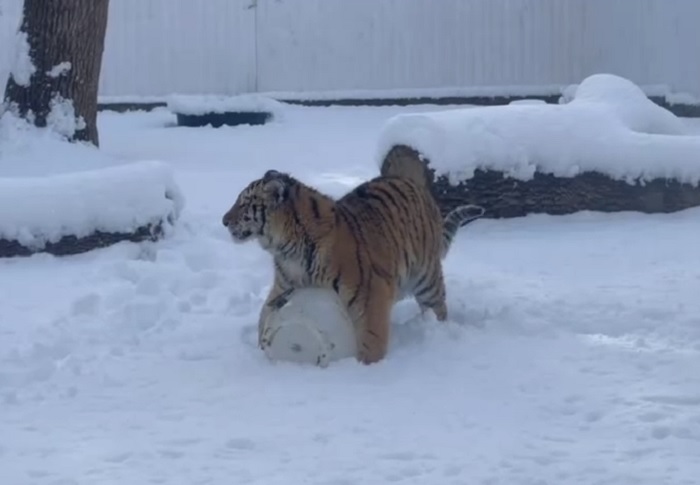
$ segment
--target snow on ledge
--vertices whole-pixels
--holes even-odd
[[[683,123],[670,112],[649,100],[641,89],[626,79],[608,74],[596,74],[584,80],[571,95],[571,102],[558,105],[521,104],[445,110],[428,113],[406,114],[393,117],[383,127],[378,144],[377,161],[380,166],[389,150],[396,145],[409,145],[428,158],[437,175],[448,175],[453,185],[471,177],[477,168],[502,171],[517,179],[528,180],[537,171],[563,177],[570,177],[585,171],[597,171],[622,180],[665,178],[696,184],[700,181],[700,137],[688,135]]]
[[[306,91],[265,91],[254,95],[283,102],[306,101],[332,101],[340,99],[351,100],[412,99],[419,98],[468,98],[560,96],[563,103],[568,101],[579,85],[550,84],[546,85],[511,85],[465,86],[422,88],[374,89]],[[130,104],[166,103],[171,98],[188,98],[192,101],[209,95],[175,95],[171,96],[151,95],[98,95],[99,104],[125,103]],[[655,96],[663,98],[670,104],[700,105],[700,99],[686,92],[673,92],[669,85],[657,85],[643,85],[639,86],[647,96]],[[231,98],[231,96],[218,96],[222,98]]]
[[[187,115],[203,115],[209,113],[250,112],[268,112],[272,114],[273,118],[277,118],[283,109],[283,104],[276,100],[268,97],[255,94],[245,94],[241,95],[230,96],[210,95],[172,95],[167,98],[167,107],[172,113]]]
[[[130,232],[149,223],[157,223],[169,215],[177,216],[183,207],[184,199],[174,181],[172,170],[169,165],[158,161],[144,161],[106,168],[54,175],[49,177],[28,177],[0,178],[0,238],[17,241],[26,247],[41,248],[48,242],[56,242],[64,236],[71,235],[79,237],[87,236],[97,230],[108,232]]]

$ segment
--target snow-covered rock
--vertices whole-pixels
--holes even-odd
[[[477,168],[498,170],[518,179],[527,180],[537,171],[567,178],[585,171],[598,171],[617,179],[636,179],[671,178],[695,184],[700,181],[700,137],[687,134],[683,124],[673,114],[649,100],[638,87],[624,78],[604,74],[591,76],[582,82],[570,96],[570,102],[557,105],[519,104],[399,115],[390,119],[383,127],[378,144],[377,161],[381,165],[385,156],[393,146],[401,144],[411,146],[428,158],[438,175],[449,174],[451,182],[455,183],[471,177]]]

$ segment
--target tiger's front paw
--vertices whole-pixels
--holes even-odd
[[[258,347],[263,350],[270,346],[272,337],[272,333],[271,328],[267,327],[265,328],[261,328],[258,333]]]

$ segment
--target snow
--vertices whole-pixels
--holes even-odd
[[[681,120],[668,110],[649,100],[643,91],[632,82],[624,78],[607,74],[597,74],[586,78],[581,84],[577,86],[571,101],[576,106],[583,104],[588,105],[598,103],[611,111],[613,115],[632,131],[640,133],[678,135],[685,134],[686,129]]]
[[[52,67],[52,69],[47,72],[47,75],[53,78],[56,78],[69,72],[72,67],[71,63],[67,61],[58,64]]]
[[[637,87],[642,90],[646,96],[664,98],[670,104],[700,105],[700,98],[686,92],[673,91],[671,87],[667,84],[655,84],[653,85],[641,85]],[[560,101],[565,102],[570,101],[578,88],[579,84],[571,84],[560,89],[562,94]],[[599,78],[600,75],[593,75]]]
[[[177,217],[184,204],[184,199],[175,182],[172,168],[164,162],[156,161],[120,162],[101,153],[91,145],[69,143],[63,140],[59,131],[51,129],[38,129],[22,121],[8,111],[0,117],[0,239],[16,240],[27,247],[41,248],[48,242],[55,242],[67,235],[86,236],[97,230],[108,232],[129,232],[150,223],[156,223],[168,216]],[[53,122],[57,123],[66,117],[54,116]]]
[[[60,94],[55,94],[50,103],[50,111],[46,120],[49,128],[68,139],[72,138],[78,130],[84,129],[86,125],[82,116],[76,116],[75,108],[72,100],[63,98]]]
[[[145,161],[138,163],[46,177],[20,178],[0,178],[0,239],[16,240],[26,247],[42,247],[48,242],[56,242],[64,236],[69,235],[84,237],[98,230],[106,232],[131,232],[150,223],[156,224],[167,215],[177,218],[183,202],[168,165],[158,161]]]
[[[11,111],[3,112],[0,105],[0,177],[27,177],[52,175],[112,166],[122,163],[118,158],[96,149],[91,145],[80,143],[66,143],[64,135],[52,129],[38,129],[19,118]]]
[[[261,93],[266,96],[278,99],[284,99],[305,101],[312,100],[361,99],[391,99],[414,98],[484,97],[511,96],[547,96],[560,93],[562,89],[561,85],[544,83],[535,85],[471,86],[450,86],[427,88],[372,89],[334,90],[315,91],[311,90],[303,91],[272,91]]]
[[[330,90],[316,91],[312,90],[302,91],[264,91],[256,94],[260,97],[283,101],[326,101],[342,99],[356,100],[405,99],[428,98],[432,99],[447,98],[463,98],[512,96],[525,97],[561,95],[562,102],[569,101],[579,84],[564,85],[560,84],[538,84],[534,85],[472,86],[454,86],[426,88]],[[192,114],[202,114],[202,99],[216,108],[223,102],[227,102],[236,96],[188,95],[158,96],[154,95],[100,95],[98,99],[100,103],[167,103],[174,98],[184,101],[187,107],[191,107],[195,110]],[[699,105],[700,100],[689,93],[673,92],[669,85],[643,85],[638,87],[648,96],[664,97],[670,104],[680,104]]]
[[[103,112],[98,116],[103,156],[132,161],[158,159],[172,165],[188,204],[171,236],[157,243],[123,244],[71,258],[44,256],[0,261],[0,460],[4,482],[10,484],[285,484],[545,484],[694,484],[700,474],[700,299],[700,268],[697,251],[699,209],[664,215],[582,213],[568,216],[537,216],[506,220],[479,220],[461,229],[445,261],[450,323],[414,320],[420,309],[411,300],[396,305],[390,353],[384,362],[367,368],[348,358],[324,368],[271,362],[255,347],[257,314],[270,286],[273,271],[269,256],[254,245],[234,245],[219,221],[242,187],[269,168],[285,170],[335,196],[378,172],[373,158],[381,126],[396,114],[437,110],[438,106],[367,108],[289,108],[284,122],[258,126],[188,129],[175,126],[175,116],[166,109],[122,114]],[[700,135],[700,124],[695,119],[685,124]]]
[[[271,112],[276,119],[283,109],[283,104],[271,98],[255,94],[244,94],[235,96],[211,95],[173,95],[167,98],[167,106],[169,110],[177,114],[192,115],[202,115],[208,113],[245,112]]]
[[[696,106],[700,105],[700,98],[696,97],[689,93],[680,92],[678,93],[668,93],[666,96],[666,100],[669,104],[674,105],[683,104],[687,105]]]
[[[26,32],[18,31],[15,38],[15,57],[14,62],[11,67],[10,73],[15,82],[20,86],[29,86],[31,76],[35,73],[36,69],[30,56],[30,45],[28,39],[28,35]]]
[[[133,104],[167,103],[168,96],[159,96],[155,95],[151,96],[137,95],[98,95],[98,104],[114,104],[118,103]]]
[[[569,102],[558,105],[521,104],[403,114],[393,117],[383,126],[375,159],[380,165],[391,147],[398,144],[410,145],[426,156],[438,174],[449,174],[452,182],[456,183],[472,176],[477,168],[500,170],[522,180],[530,179],[536,170],[564,177],[572,176],[585,171],[598,171],[623,180],[637,179],[670,178],[694,184],[700,182],[700,135],[687,133],[683,123],[671,113],[648,100],[640,89],[628,80],[612,75],[600,74],[587,77],[576,90]]]

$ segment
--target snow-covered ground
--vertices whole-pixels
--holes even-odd
[[[0,262],[0,483],[9,485],[274,484],[563,484],[694,485],[700,476],[700,309],[700,209],[670,215],[598,214],[477,221],[461,230],[445,263],[451,324],[407,323],[418,310],[412,301],[395,307],[392,348],[385,362],[367,368],[347,359],[323,368],[269,363],[253,344],[255,319],[273,272],[267,255],[255,246],[233,246],[219,220],[243,185],[270,167],[288,171],[336,196],[378,171],[374,158],[381,125],[394,114],[438,109],[433,106],[401,108],[288,108],[283,121],[256,127],[186,129],[174,127],[174,115],[163,109],[150,113],[100,114],[101,148],[111,156],[133,160],[162,160],[172,163],[187,204],[173,237],[156,244],[125,244],[66,259],[44,255]],[[700,123],[687,123],[700,134]]]

